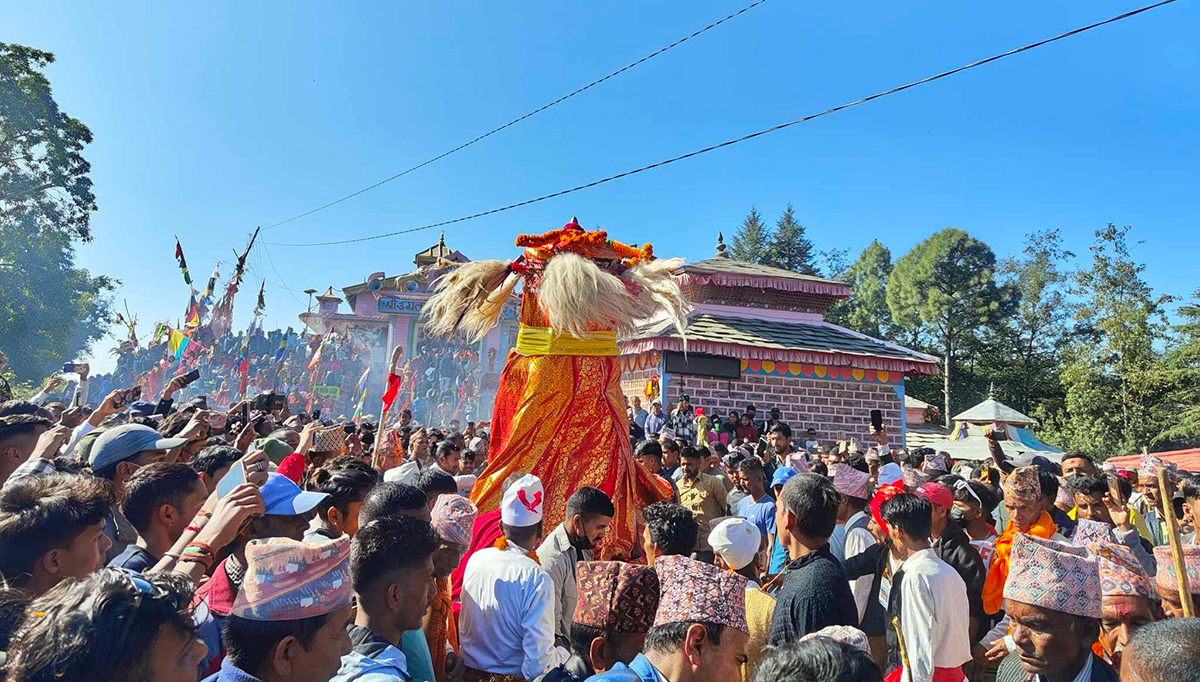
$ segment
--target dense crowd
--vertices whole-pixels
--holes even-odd
[[[635,462],[672,489],[673,499],[638,510],[641,543],[625,561],[595,561],[614,513],[613,499],[595,487],[553,492],[529,472],[507,476],[499,509],[479,510],[469,496],[487,465],[490,435],[474,411],[434,410],[413,400],[384,424],[335,420],[296,408],[296,383],[269,383],[262,392],[290,391],[286,401],[202,399],[212,382],[182,392],[187,365],[169,365],[159,390],[136,397],[122,384],[95,400],[86,376],[62,402],[50,391],[0,404],[0,645],[6,682],[117,680],[267,682],[586,680],[655,682],[953,680],[1193,680],[1200,663],[1200,620],[1182,616],[1200,606],[1200,546],[1194,545],[1200,481],[1147,455],[1138,471],[1124,471],[1069,453],[1058,463],[1039,457],[1007,457],[993,432],[988,461],[954,462],[942,452],[891,447],[886,429],[867,425],[862,440],[834,441],[782,422],[776,409],[760,420],[756,408],[709,416],[684,397],[669,412],[634,398],[628,406]],[[448,351],[432,353],[407,369],[405,391],[452,395],[477,368],[478,358]],[[550,498],[565,499],[565,522],[543,528],[544,507]],[[1175,537],[1186,573],[1178,576],[1171,550]]]

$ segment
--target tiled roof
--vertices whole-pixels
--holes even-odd
[[[689,348],[701,352],[725,353],[741,358],[787,360],[801,362],[838,362],[870,369],[888,369],[933,374],[937,372],[938,359],[894,344],[890,344],[831,325],[821,323],[787,322],[699,313],[689,317],[687,336]],[[678,332],[668,320],[647,324],[621,340],[622,352],[638,352],[652,348],[667,349],[682,349],[682,340]]]

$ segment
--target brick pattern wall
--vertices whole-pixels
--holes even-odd
[[[767,418],[771,407],[780,408],[783,421],[797,431],[811,427],[816,428],[819,438],[824,444],[856,437],[860,443],[869,440],[870,409],[881,409],[892,446],[903,446],[901,418],[904,403],[893,385],[850,381],[746,375],[740,380],[727,380],[671,374],[667,379],[667,403],[673,406],[683,392],[689,394],[693,406],[702,407],[711,414],[714,410],[723,416],[731,409],[741,412],[748,403],[756,406],[759,420]]]
[[[656,351],[631,358],[621,358],[624,366],[621,379],[621,389],[627,399],[635,396],[640,398],[644,407],[649,408],[649,402],[646,397],[645,392],[648,381],[654,376],[658,375],[660,368],[659,355]],[[630,367],[642,367],[642,369],[630,369]]]

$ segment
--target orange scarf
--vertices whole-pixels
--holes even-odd
[[[506,537],[502,535],[493,544],[494,547],[503,551],[509,548],[509,544]],[[525,555],[540,565],[540,561],[537,554],[529,550]]]
[[[987,575],[982,594],[984,609],[987,614],[994,615],[1002,609],[1004,587],[1009,574],[1009,563],[1013,540],[1018,532],[1015,525],[1010,521],[1004,532],[995,541],[992,562]],[[1043,512],[1026,534],[1047,540],[1058,531],[1048,512]]]
[[[449,629],[451,612],[451,599],[449,579],[437,579],[436,584],[436,591],[431,603],[430,611],[425,632],[431,656],[433,670],[437,682],[446,682],[446,644],[450,637]]]

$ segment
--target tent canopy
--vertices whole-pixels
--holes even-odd
[[[983,427],[963,422],[957,425],[949,439],[933,443],[927,446],[941,452],[946,452],[956,461],[963,460],[978,461],[990,459],[990,450],[986,439],[983,435]],[[1053,462],[1061,462],[1064,452],[1060,449],[1044,443],[1036,438],[1029,429],[1007,425],[1006,430],[1007,439],[999,441],[1001,448],[1007,456],[1028,453],[1045,457]]]

